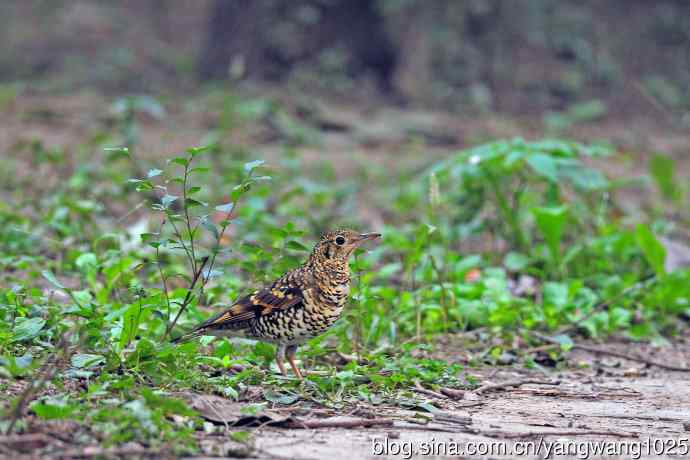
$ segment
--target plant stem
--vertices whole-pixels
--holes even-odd
[[[437,278],[441,296],[441,304],[444,317],[444,332],[448,333],[449,327],[449,310],[447,301],[446,297],[445,282],[445,276],[439,268],[433,255],[429,255],[430,262],[433,269],[435,273]]]
[[[206,256],[202,261],[196,273],[195,273],[189,288],[188,287],[187,293],[180,307],[180,309],[172,322],[167,327],[163,337],[161,341],[165,341],[176,324],[181,314],[185,311],[191,300],[193,291],[198,280],[201,276],[203,279],[202,272],[208,261],[210,257]]]
[[[191,228],[189,212],[187,200],[187,186],[189,174],[189,164],[191,164],[192,159],[190,158],[189,162],[185,166],[184,170],[183,185],[183,210],[185,218],[185,223],[187,228],[189,239],[189,243],[191,255],[192,271],[195,274],[197,270],[196,259],[194,244],[194,233]]]
[[[500,187],[500,185],[496,177],[491,174],[487,174],[490,183],[494,192],[501,217],[508,223],[512,233],[512,238],[520,250],[525,251],[528,247],[528,245],[523,230],[522,232],[517,216],[519,210],[511,208]]]

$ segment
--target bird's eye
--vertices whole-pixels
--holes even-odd
[[[336,236],[335,243],[338,245],[343,245],[345,242],[345,238],[342,236],[338,236],[337,238]]]

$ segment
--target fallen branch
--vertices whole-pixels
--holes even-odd
[[[548,385],[560,385],[560,381],[547,381],[529,378],[525,379],[513,380],[500,383],[496,384],[490,384],[484,385],[480,387],[473,392],[476,394],[481,394],[492,391],[500,390],[504,390],[511,387],[516,387],[527,384]]]
[[[415,381],[415,385],[414,390],[415,391],[419,393],[439,399],[448,399],[448,396],[445,395],[432,390],[426,389],[428,388],[423,387],[419,381]]]
[[[133,456],[142,457],[146,456],[157,457],[161,456],[161,451],[159,450],[148,449],[143,447],[121,447],[105,448],[98,446],[86,446],[88,447],[67,450],[60,452],[58,452],[54,455],[59,458],[104,458],[115,457],[119,458]]]
[[[573,343],[570,349],[580,349],[580,350],[596,354],[606,355],[628,360],[642,363],[651,366],[655,366],[665,370],[681,372],[690,372],[690,367],[683,367],[675,366],[659,362],[646,358],[620,352],[613,350],[609,350],[593,346]],[[531,334],[544,342],[555,344],[559,344],[559,342],[553,338],[536,333],[532,331]]]
[[[299,419],[289,420],[280,425],[284,427],[294,429],[308,429],[331,428],[345,428],[349,429],[354,428],[378,426],[393,426],[393,419],[375,418],[373,419],[347,419],[335,420],[331,419],[313,420],[301,420]]]
[[[441,394],[442,394],[452,399],[457,400],[464,399],[467,393],[463,390],[459,390],[445,387],[441,387],[439,390]]]

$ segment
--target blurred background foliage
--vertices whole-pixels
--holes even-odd
[[[265,81],[348,93],[352,91],[374,91],[402,103],[431,106],[453,111],[532,113],[567,111],[574,118],[598,117],[608,109],[623,114],[648,109],[651,102],[672,111],[688,111],[690,103],[690,4],[680,0],[535,1],[521,2],[498,0],[305,0],[285,1],[271,0],[91,1],[31,0],[1,3],[0,8],[0,80],[42,82],[48,89],[66,91],[87,85],[109,90],[147,92],[161,88],[190,89],[199,81],[214,79]]]

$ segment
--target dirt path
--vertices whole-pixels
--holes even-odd
[[[544,373],[540,371],[482,369],[476,373],[485,375],[485,380],[498,383],[528,377],[560,381],[559,386],[529,384],[501,391],[489,392],[473,401],[429,398],[441,407],[431,422],[425,425],[407,422],[402,419],[414,420],[416,412],[381,408],[375,410],[376,417],[389,416],[397,419],[391,428],[290,430],[264,427],[256,435],[257,457],[345,460],[364,458],[457,458],[475,453],[486,458],[546,458],[549,452],[551,458],[598,458],[617,452],[624,458],[652,458],[661,454],[680,457],[690,449],[690,373],[661,371],[624,360],[592,357],[585,354],[572,354],[571,363],[583,365],[587,362],[592,366],[577,370]],[[682,343],[668,349],[654,358],[669,360],[677,365],[687,365],[690,346]],[[636,346],[634,351],[645,353],[647,347]],[[619,449],[602,451],[596,456],[596,449]]]

